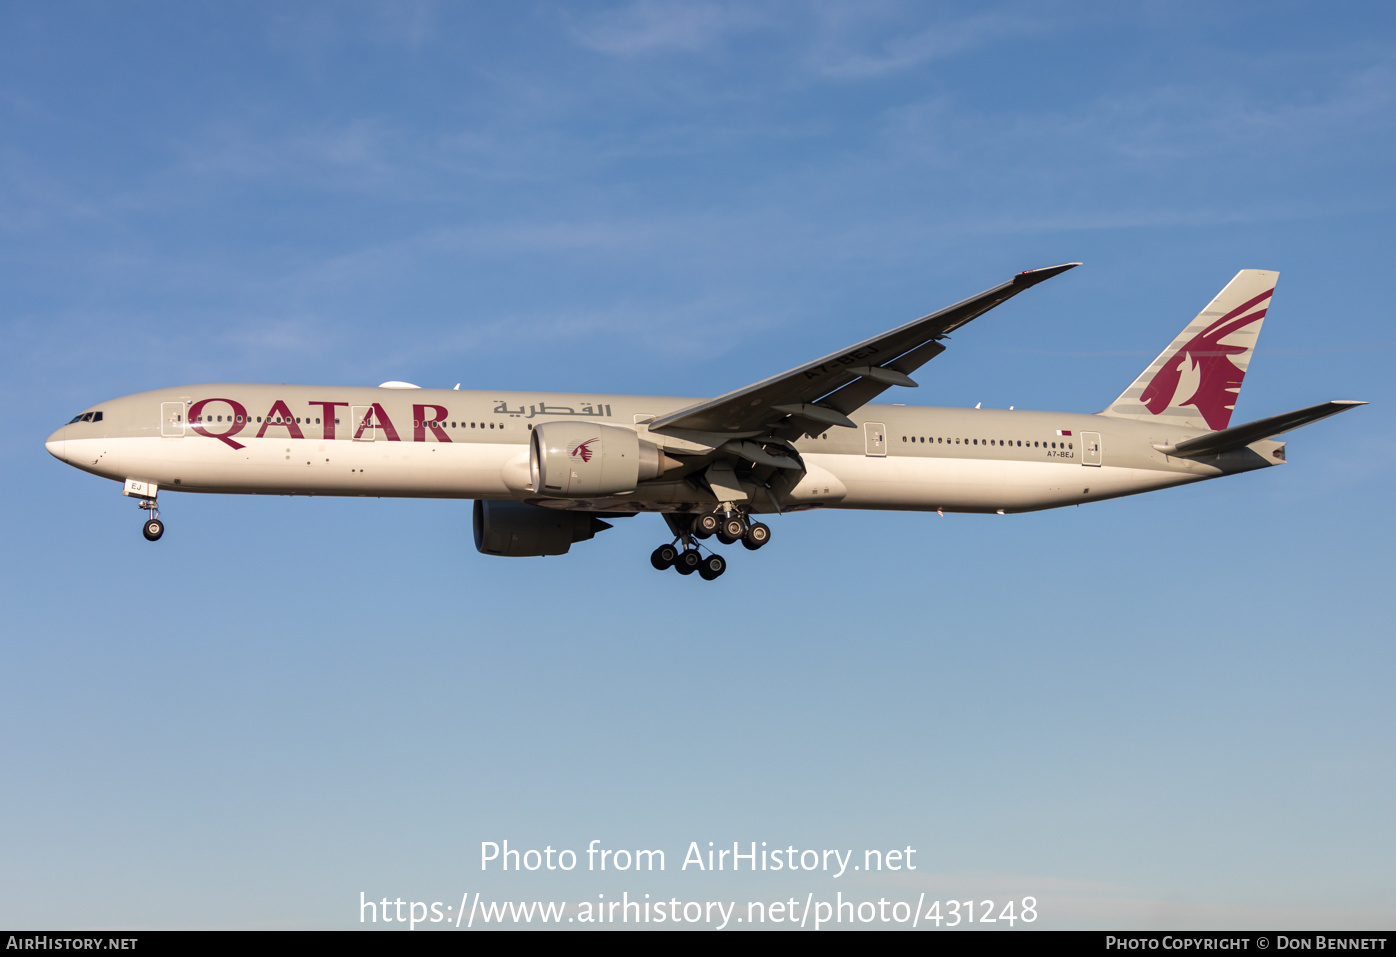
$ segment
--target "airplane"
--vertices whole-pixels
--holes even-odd
[[[1028,270],[968,299],[794,369],[713,398],[429,389],[394,380],[373,388],[219,383],[168,388],[111,399],[84,410],[46,439],[48,452],[76,468],[120,483],[147,515],[142,532],[150,542],[162,538],[159,492],[398,497],[473,499],[474,544],[484,555],[556,556],[612,526],[608,521],[653,511],[662,515],[672,538],[652,552],[651,565],[714,580],[728,564],[708,540],[757,550],[770,542],[771,528],[756,516],[830,508],[1012,514],[1105,500],[1283,464],[1286,445],[1273,437],[1365,403],[1339,399],[1232,427],[1230,419],[1278,278],[1274,271],[1242,269],[1117,399],[1095,414],[869,404],[890,387],[915,388],[911,374],[946,350],[946,336],[1030,287],[1081,264]]]

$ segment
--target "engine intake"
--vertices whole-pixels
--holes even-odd
[[[510,501],[475,500],[473,518],[474,539],[477,550],[484,554],[515,557],[534,557],[566,554],[573,543],[590,539],[598,532],[614,527],[590,513],[551,509]]]
[[[627,493],[634,490],[640,482],[658,477],[663,471],[681,464],[663,453],[658,446],[642,440],[635,431],[622,427],[586,422],[561,421],[540,423],[532,430],[530,450],[530,471],[533,490],[540,495],[564,498],[583,498]]]

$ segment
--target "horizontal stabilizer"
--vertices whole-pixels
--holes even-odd
[[[1168,455],[1186,457],[1218,454],[1246,447],[1254,442],[1281,434],[1338,413],[1368,403],[1354,400],[1335,400],[1324,403],[1169,444],[1157,444],[1153,447]]]

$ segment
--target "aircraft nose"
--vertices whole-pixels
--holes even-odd
[[[62,461],[66,462],[65,445],[65,428],[60,428],[51,435],[46,441],[45,447],[50,454]]]

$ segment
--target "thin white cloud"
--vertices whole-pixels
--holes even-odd
[[[827,76],[845,78],[877,77],[976,49],[1003,38],[1041,29],[1037,22],[1023,14],[994,12],[956,20],[944,21],[914,33],[895,35],[873,44],[873,49],[855,52],[840,48],[843,44],[829,43],[822,52],[816,69]]]
[[[382,123],[367,117],[339,124],[322,124],[285,132],[262,132],[242,122],[222,122],[195,135],[179,145],[183,169],[196,175],[242,179],[280,179],[298,182],[313,180],[326,187],[366,181],[378,183],[391,176],[396,166],[392,157],[391,144],[398,141]]]
[[[266,20],[266,36],[273,47],[296,57],[315,62],[332,48],[349,42],[364,41],[377,45],[418,49],[434,39],[438,32],[438,4],[433,0],[363,0],[353,3],[339,2],[307,3],[279,6]]]
[[[1297,199],[1290,191],[1276,192],[1301,169],[1370,154],[1365,141],[1390,135],[1396,87],[1391,70],[1381,65],[1353,72],[1322,91],[1280,96],[1271,91],[1178,84],[1099,96],[1061,110],[984,113],[965,109],[944,94],[886,111],[877,146],[851,158],[871,179],[880,167],[885,178],[897,179],[916,169],[957,185],[952,207],[978,209],[977,231],[1037,232],[1046,229],[1111,229],[1141,225],[1200,225],[1302,218],[1354,211],[1351,195],[1338,200],[1319,189]],[[1218,204],[1215,194],[1220,183],[1247,185]],[[1007,207],[992,200],[1009,183],[1018,201]]]
[[[579,44],[596,52],[625,57],[675,50],[694,52],[704,50],[731,34],[748,31],[760,25],[763,19],[749,6],[708,2],[687,3],[670,0],[639,0],[634,3],[603,12],[572,25],[572,34]]]

